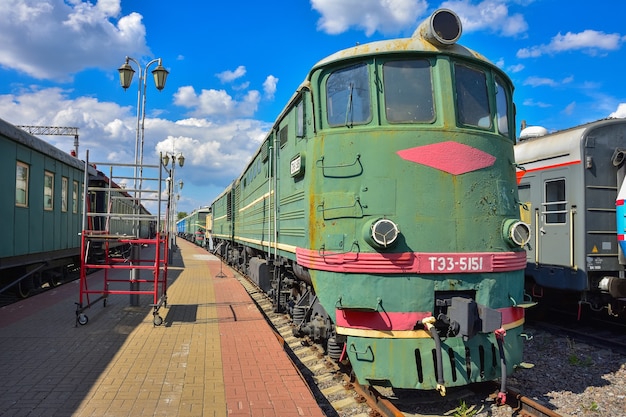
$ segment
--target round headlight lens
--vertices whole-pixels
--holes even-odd
[[[530,225],[518,220],[509,220],[505,222],[503,233],[508,242],[513,246],[517,246],[522,247],[526,245],[530,239],[531,235]]]
[[[365,239],[372,247],[384,248],[388,247],[396,241],[399,235],[399,228],[392,220],[382,218],[384,219],[379,219],[367,224],[365,228]]]

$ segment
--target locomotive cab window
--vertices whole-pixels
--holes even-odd
[[[21,162],[17,162],[16,169],[16,198],[15,202],[16,206],[23,207],[28,207],[28,196],[29,174],[29,166],[26,164]]]
[[[509,137],[509,117],[508,119],[509,111],[509,95],[507,91],[504,86],[507,85],[498,77],[496,77],[496,116],[498,132],[505,137]]]
[[[558,180],[545,181],[545,201],[544,206],[545,224],[559,224],[566,223],[566,213],[565,184],[565,179],[558,179]]]
[[[328,124],[331,126],[346,126],[350,127],[356,124],[363,124],[368,123],[371,119],[371,100],[369,82],[368,66],[365,64],[360,64],[346,68],[343,68],[332,73],[328,77],[326,83],[326,107]]]
[[[456,103],[459,123],[463,125],[477,127],[487,129],[492,129],[491,111],[489,104],[489,98],[487,82],[487,77],[485,72],[462,64],[454,64],[454,71]]]
[[[387,120],[391,123],[428,123],[434,121],[435,114],[430,61],[423,59],[386,62],[383,66],[383,73],[385,108]]]

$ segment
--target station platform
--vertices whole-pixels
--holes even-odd
[[[164,321],[159,327],[153,325],[152,297],[141,295],[137,306],[131,306],[130,295],[109,295],[106,304],[98,303],[83,312],[89,317],[87,325],[76,325],[75,312],[79,294],[79,279],[0,309],[0,416],[120,416],[310,417],[324,416],[314,397],[255,304],[229,268],[220,266],[220,260],[203,249],[178,238],[178,245],[168,269],[167,306],[159,309]],[[96,288],[104,273],[100,271],[88,276],[89,285]]]

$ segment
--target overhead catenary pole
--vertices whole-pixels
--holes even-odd
[[[79,142],[78,127],[70,127],[48,126],[20,125],[17,126],[17,127],[33,135],[46,135],[69,136],[74,136],[74,154],[73,156],[77,157],[79,150]]]

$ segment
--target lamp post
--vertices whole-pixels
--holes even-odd
[[[182,153],[177,154],[173,152],[170,154],[167,153],[161,154],[161,162],[168,172],[170,176],[167,178],[168,200],[166,213],[166,227],[168,236],[170,252],[170,264],[171,262],[171,255],[175,248],[176,236],[175,222],[177,201],[180,195],[176,193],[175,172],[176,161],[181,169],[184,165],[185,159]],[[181,191],[184,183],[180,180],[178,185]],[[171,169],[168,167],[171,159]],[[174,198],[175,193],[178,198]]]
[[[157,66],[152,72],[156,88],[160,91],[165,87],[165,83],[169,72],[163,67],[161,58],[154,59],[147,63],[143,70],[140,64],[136,59],[126,56],[124,64],[118,69],[121,86],[126,90],[130,87],[135,71],[130,64],[130,61],[134,62],[138,69],[139,73],[137,100],[137,116],[135,146],[134,181],[134,195],[135,201],[141,204],[141,193],[143,178],[143,159],[144,137],[146,94],[147,90],[146,73],[151,65],[158,62]],[[139,291],[139,286],[140,270],[136,268],[131,269],[130,284],[131,291]],[[133,248],[132,259],[136,260],[140,258],[140,247],[136,244]],[[134,221],[135,234],[138,239],[140,236],[140,222],[138,216]],[[139,298],[138,294],[130,294],[130,304],[134,306],[139,305]],[[139,215],[139,210],[137,206],[135,215]],[[139,185],[136,184],[139,178]]]

